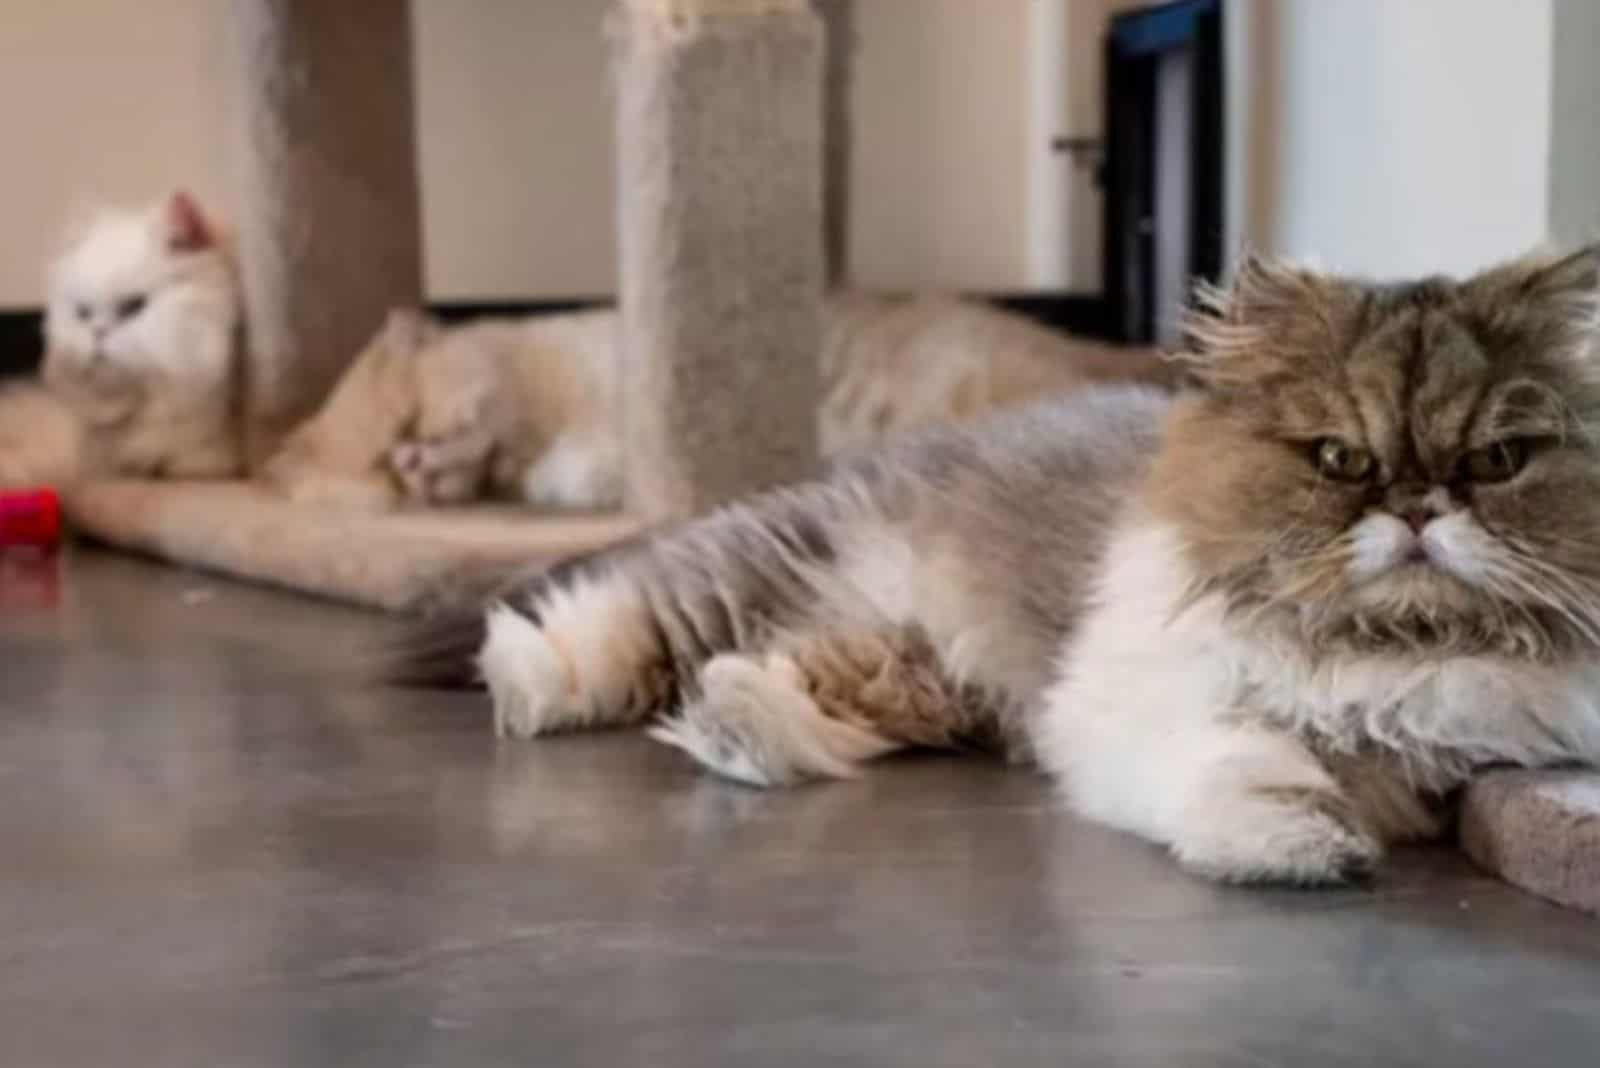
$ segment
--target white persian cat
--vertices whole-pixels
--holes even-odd
[[[87,474],[226,478],[240,468],[236,399],[241,331],[241,300],[232,258],[222,234],[189,194],[180,192],[139,210],[103,209],[88,221],[49,270],[43,381],[61,412],[32,390],[15,390],[0,398],[0,476],[9,481],[59,481]],[[55,432],[68,425],[74,431],[71,449],[62,444],[62,433],[35,433],[47,421]]]

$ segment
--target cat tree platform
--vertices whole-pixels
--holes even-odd
[[[1535,771],[1506,769],[1483,774],[1466,789],[1462,805],[1460,835],[1463,848],[1480,866],[1518,887],[1563,905],[1600,914],[1600,772],[1589,770],[1557,770]]]
[[[492,506],[383,513],[344,512],[295,504],[268,490],[245,482],[188,483],[121,480],[86,483],[67,492],[64,505],[76,530],[111,546],[233,577],[386,611],[417,612],[483,596],[508,570],[534,566],[597,548],[637,532],[637,521],[618,515],[534,516],[525,511]]]

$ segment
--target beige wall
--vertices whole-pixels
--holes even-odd
[[[605,0],[414,0],[418,63],[418,121],[429,293],[437,299],[605,294],[614,291],[612,117],[607,82],[608,55],[602,32]]]
[[[1470,267],[1542,238],[1548,211],[1552,17],[1550,0],[1230,0],[1230,243],[1315,258],[1332,267],[1385,273]],[[1074,133],[1098,133],[1093,26],[1123,0],[859,0],[861,36],[851,251],[855,277],[867,285],[1011,288],[1063,270],[1077,286],[1094,283],[1098,208],[1085,181],[1073,185],[1065,207],[1041,199],[1041,167],[1061,166],[1030,150],[1062,118]],[[430,292],[443,299],[577,295],[611,291],[614,262],[610,112],[601,24],[607,0],[416,0],[421,160]],[[100,200],[139,201],[180,183],[227,209],[222,137],[222,0],[140,0],[137,18],[124,0],[5,0],[0,27],[0,124],[14,148],[0,173],[0,307],[38,304],[43,265],[73,209]],[[1039,48],[1029,49],[1029,27],[1062,22],[1040,9],[1064,3],[1068,48],[1086,47],[1087,61],[1047,76],[1067,85],[1068,103],[1051,119],[1039,106]],[[1063,250],[1027,241],[1029,214],[1065,230]]]
[[[99,201],[143,201],[180,182],[214,203],[223,190],[220,154],[223,102],[219,97],[221,28],[214,12],[222,6],[217,0],[142,0],[133,18],[134,5],[110,0],[5,0],[0,22],[0,129],[5,129],[8,148],[0,178],[0,307],[39,303],[44,263],[58,244],[63,225],[72,214]]]
[[[602,22],[607,0],[414,0],[428,289],[437,299],[554,296],[610,292],[614,266],[610,108]],[[143,200],[179,183],[227,209],[226,161],[222,156],[224,5],[220,0],[140,0],[138,18],[125,0],[6,0],[0,27],[0,122],[18,147],[1,176],[5,241],[0,247],[0,306],[37,304],[43,264],[74,204]],[[851,248],[857,279],[883,286],[1014,287],[1026,280],[1027,0],[859,0],[862,44],[857,96],[859,144],[854,163],[855,227]]]
[[[860,37],[853,102],[855,127],[851,257],[852,275],[862,283],[895,287],[938,284],[977,288],[1020,286],[1028,273],[1025,241],[1028,0],[857,0]]]

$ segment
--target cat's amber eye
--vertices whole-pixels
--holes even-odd
[[[116,310],[118,318],[126,320],[140,313],[146,305],[146,297],[142,295],[134,295],[123,299],[118,302]]]
[[[1458,466],[1459,476],[1468,481],[1482,483],[1504,482],[1517,475],[1526,464],[1530,453],[1529,441],[1513,438],[1499,441],[1463,454]]]
[[[1313,459],[1319,473],[1331,479],[1348,482],[1358,482],[1367,480],[1376,470],[1375,457],[1368,451],[1335,438],[1322,438],[1312,443]]]

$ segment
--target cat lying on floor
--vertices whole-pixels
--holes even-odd
[[[621,425],[615,379],[618,315],[612,309],[442,328],[416,312],[398,309],[352,366],[319,413],[297,431],[266,467],[266,476],[295,499],[382,508],[401,500],[454,503],[491,496],[565,508],[605,508],[619,504],[621,493]],[[822,449],[828,456],[932,423],[962,420],[1097,381],[1164,381],[1166,369],[1154,352],[1066,337],[977,302],[944,297],[899,299],[844,292],[826,300],[822,369],[824,400],[818,417]]]
[[[650,733],[725,776],[764,787],[855,774],[863,762],[905,747],[988,748],[1042,765],[1082,815],[1164,844],[1190,869],[1230,881],[1338,882],[1371,870],[1388,844],[1437,834],[1440,798],[1487,762],[1539,765],[1600,759],[1600,373],[1596,320],[1600,247],[1564,259],[1519,261],[1472,277],[1380,285],[1274,265],[1246,264],[1230,292],[1207,295],[1191,321],[1195,390],[1178,397],[1138,388],[1092,390],[975,428],[947,428],[842,464],[825,480],[769,493],[512,585],[487,612],[432,624],[398,664],[397,679],[444,684],[486,679],[498,732],[520,738],[554,731],[655,723]]]
[[[0,485],[64,482],[84,474],[226,478],[239,472],[242,457],[235,415],[242,304],[234,264],[223,235],[188,194],[180,192],[147,209],[102,209],[79,231],[49,272],[42,384],[15,384],[0,394]]]

